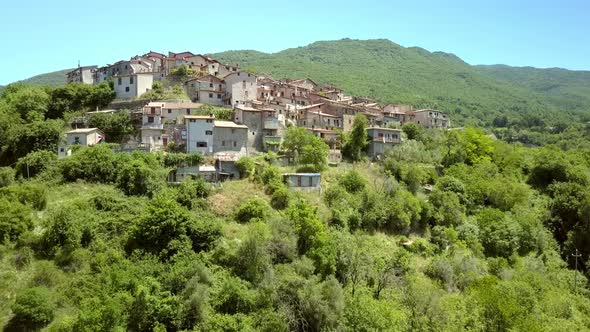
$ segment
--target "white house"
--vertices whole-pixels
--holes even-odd
[[[139,73],[124,75],[113,76],[114,84],[114,88],[116,95],[116,99],[130,99],[135,98],[140,96],[151,89],[154,81],[153,73],[149,72],[144,73]]]
[[[58,148],[58,157],[65,157],[71,155],[71,147],[75,145],[87,146],[91,146],[99,143],[103,141],[104,137],[104,133],[97,128],[82,128],[71,130],[65,133],[66,139],[65,144],[60,144]]]

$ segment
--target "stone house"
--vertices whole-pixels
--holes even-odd
[[[95,66],[88,66],[80,67],[79,67],[67,73],[66,74],[68,83],[75,83],[94,84],[94,71],[99,67]]]
[[[195,102],[199,102],[213,105],[222,106],[226,104],[224,98],[226,95],[226,87],[224,81],[213,75],[207,75],[205,76],[191,79],[185,82],[185,89],[190,99]]]
[[[220,152],[237,152],[241,154],[247,154],[247,145],[248,127],[229,121],[217,121],[213,115],[207,116],[202,116],[186,115],[184,119],[186,127],[186,143],[187,153],[192,153],[197,152],[206,155],[210,155]]]
[[[276,142],[277,137],[280,143],[279,130],[279,123],[276,110],[270,108],[258,109],[242,105],[238,105],[234,107],[234,122],[245,125],[248,129],[247,142],[247,148],[262,151],[266,150],[267,142]]]
[[[149,72],[141,73],[114,76],[114,88],[116,95],[116,99],[129,99],[136,98],[140,96],[144,93],[152,89],[153,81],[153,73]]]
[[[243,104],[252,100],[256,100],[257,94],[257,80],[256,75],[240,70],[239,71],[233,72],[227,75],[223,78],[225,82],[229,100],[231,105]]]

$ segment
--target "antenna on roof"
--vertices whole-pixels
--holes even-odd
[[[78,68],[80,68],[80,60],[78,60]]]

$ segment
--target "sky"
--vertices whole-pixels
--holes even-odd
[[[98,1],[46,0],[13,1],[0,0],[0,86],[38,74],[85,65],[103,65],[146,53],[151,50],[160,52],[189,50],[195,53],[213,53],[227,50],[252,49],[267,52],[277,52],[284,49],[303,46],[319,40],[386,38],[405,47],[417,46],[433,51],[442,51],[455,54],[470,64],[506,64],[514,66],[559,67],[576,70],[590,70],[590,0],[535,1],[523,0],[478,0],[382,1],[370,0],[357,1],[308,0],[200,1],[102,0]]]

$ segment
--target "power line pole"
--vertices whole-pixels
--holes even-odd
[[[574,292],[577,293],[577,282],[578,258],[582,256],[582,255],[578,253],[578,249],[575,250],[576,253],[571,255],[575,258],[575,267],[574,284]]]

